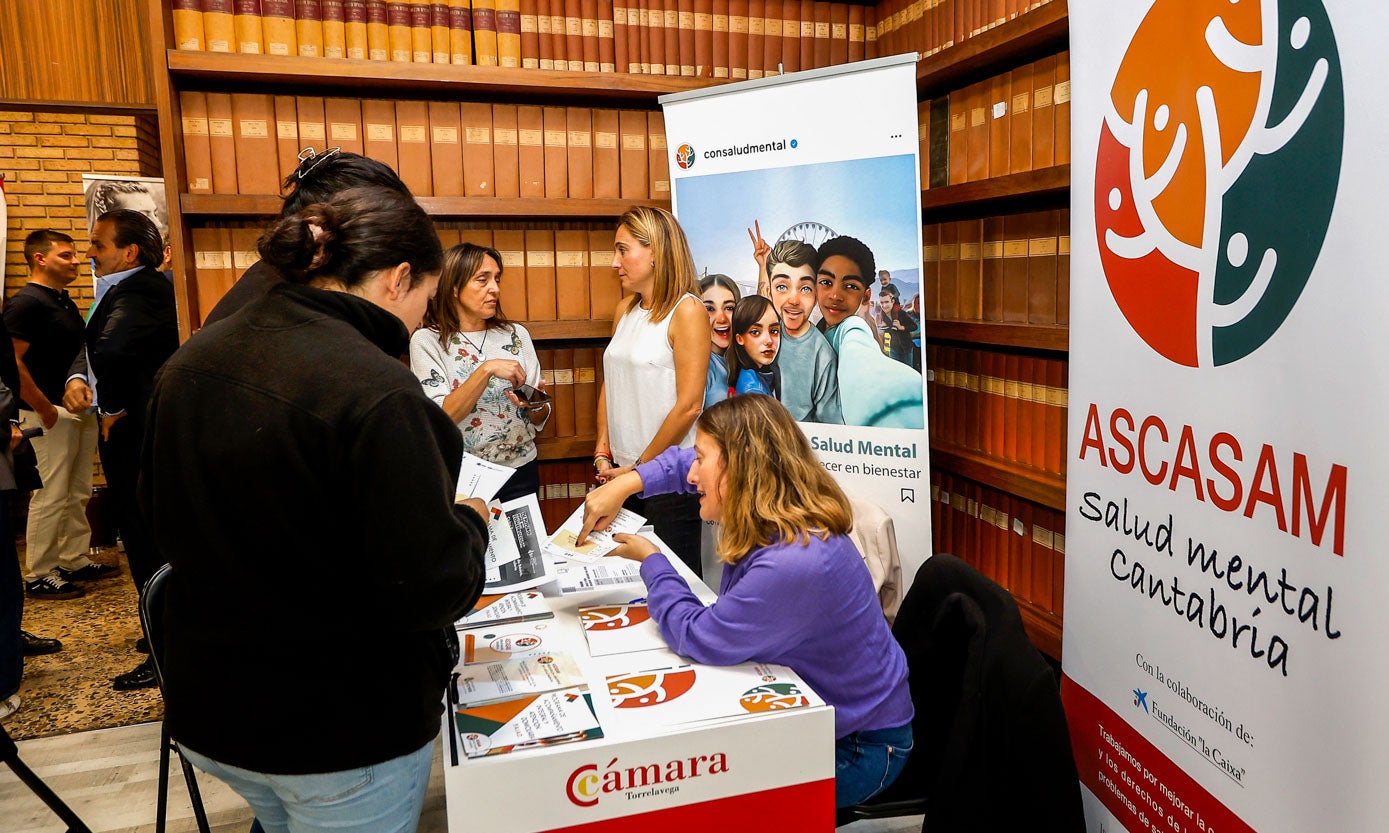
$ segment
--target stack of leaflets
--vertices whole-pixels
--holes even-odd
[[[606,530],[593,530],[586,543],[580,547],[576,542],[583,525],[584,506],[580,505],[564,522],[559,529],[549,540],[546,549],[551,555],[587,563],[594,563],[619,546],[610,536],[619,533],[636,533],[646,522],[645,518],[626,509],[621,509]]]
[[[484,664],[462,664],[456,668],[453,679],[455,688],[455,702],[464,706],[482,705],[555,690],[582,686],[585,679],[569,654],[555,651],[524,657],[515,657]]]
[[[473,610],[455,623],[456,628],[461,629],[516,623],[552,618],[554,614],[541,592],[531,590],[498,595],[484,595],[479,598]]]
[[[823,701],[788,667],[769,664],[746,663],[727,667],[685,665],[609,676],[606,680],[607,695],[613,709],[612,728],[630,734],[687,727],[692,725],[738,718],[757,713],[823,705]]]
[[[597,564],[588,564],[575,561],[565,561],[555,565],[555,579],[547,588],[555,590],[562,595],[592,591],[610,587],[643,583],[640,573],[640,563],[626,559],[606,559]]]
[[[470,758],[509,753],[521,749],[554,745],[603,738],[603,732],[594,713],[591,694],[584,688],[576,687],[476,706],[459,706],[454,709],[455,723],[464,753]]]
[[[655,622],[651,618],[646,604],[631,603],[618,605],[585,606],[579,608],[580,622],[588,642],[590,655],[594,657],[667,648]]]
[[[485,575],[484,593],[506,593],[536,587],[554,579],[544,556],[542,541],[547,537],[536,495],[532,494],[505,503],[489,505],[491,516],[488,526],[489,544],[484,557]]]
[[[461,664],[468,665],[490,663],[510,659],[534,656],[550,652],[549,640],[545,638],[546,625],[537,626],[532,623],[519,623],[507,626],[478,628],[461,632]]]

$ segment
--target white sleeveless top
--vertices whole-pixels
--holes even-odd
[[[608,434],[612,452],[617,466],[633,465],[654,437],[677,401],[675,361],[669,338],[669,328],[675,311],[659,322],[651,322],[651,311],[635,305],[620,320],[604,353],[603,362]],[[678,445],[685,448],[694,445],[694,425]],[[687,293],[679,303],[696,296]]]

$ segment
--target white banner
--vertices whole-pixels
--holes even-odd
[[[1073,77],[1072,290],[1064,696],[1092,831],[1381,831],[1389,814],[1389,793],[1380,782],[1389,768],[1389,724],[1382,691],[1388,663],[1376,640],[1389,629],[1389,607],[1379,597],[1389,578],[1376,519],[1389,496],[1389,446],[1379,408],[1385,404],[1384,318],[1389,296],[1379,242],[1389,180],[1381,151],[1386,124],[1385,4],[1376,0],[1244,0],[1072,0],[1070,10]]]
[[[894,518],[906,580],[929,554],[930,530],[928,460],[924,384],[920,370],[919,299],[921,279],[921,235],[915,55],[891,57],[663,97],[676,212],[692,247],[698,273],[731,276],[744,297],[758,293],[759,243],[774,272],[764,289],[784,324],[776,363],[782,400],[798,419],[823,463],[850,495],[877,503]],[[790,245],[799,240],[815,250]],[[727,350],[740,349],[734,338]]]

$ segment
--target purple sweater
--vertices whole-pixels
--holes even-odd
[[[754,661],[787,665],[835,709],[837,739],[857,731],[896,727],[911,722],[914,712],[908,688],[906,658],[887,625],[869,574],[850,538],[837,534],[824,541],[812,536],[807,544],[779,542],[757,549],[724,570],[717,602],[705,608],[665,557],[650,557],[642,563],[641,574],[647,587],[649,609],[671,649],[702,664],[723,665]],[[694,448],[671,448],[650,462],[638,466],[646,495],[694,491],[684,480],[694,458]]]

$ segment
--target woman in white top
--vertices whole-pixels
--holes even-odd
[[[693,444],[693,427],[703,405],[710,350],[710,324],[698,291],[693,259],[683,231],[669,211],[637,205],[622,215],[616,232],[614,265],[623,288],[631,293],[616,305],[612,338],[604,353],[604,384],[599,397],[594,464],[602,483],[674,445],[687,447]],[[657,535],[697,574],[701,573],[700,546],[701,534],[698,502],[687,495],[668,495],[633,501],[633,509],[651,520]]]
[[[539,491],[537,455],[534,438],[550,411],[549,404],[531,407],[512,391],[526,383],[537,389],[543,387],[539,362],[529,334],[523,326],[507,320],[500,305],[501,258],[496,250],[467,243],[447,249],[437,292],[429,303],[424,327],[413,334],[410,344],[410,366],[428,394],[459,426],[466,451],[491,462],[518,469],[497,496],[504,501]]]

